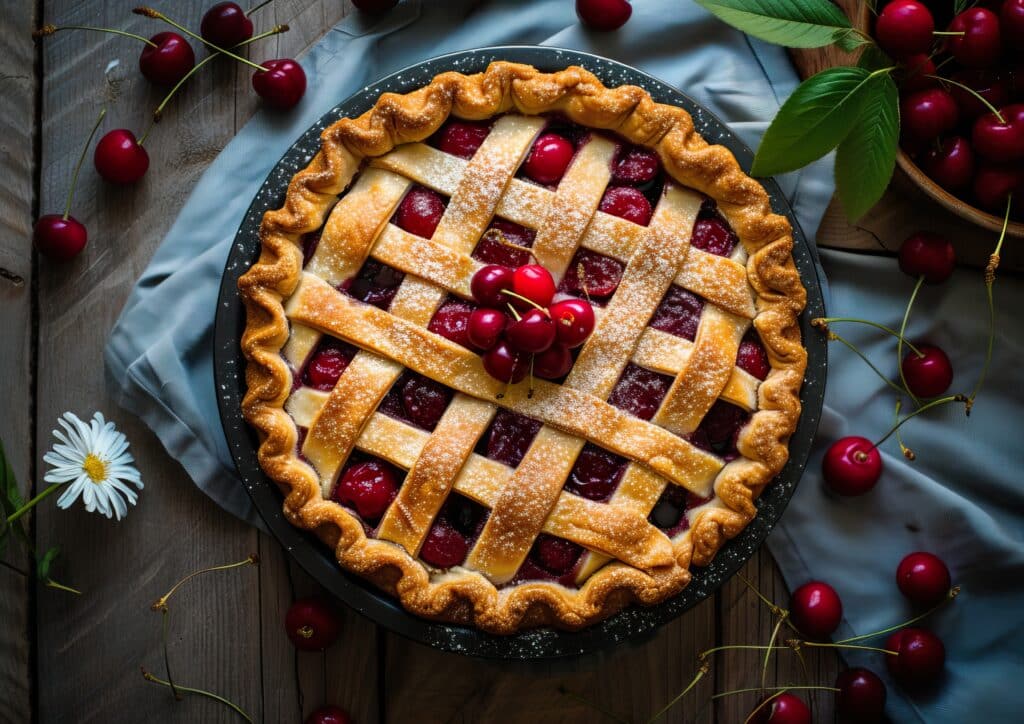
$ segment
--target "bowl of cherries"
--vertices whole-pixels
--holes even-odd
[[[947,209],[978,225],[999,232],[1009,211],[1008,234],[1024,238],[1024,0],[981,0],[975,3],[958,0],[888,0],[872,17],[865,2],[860,20],[862,29],[870,31],[881,49],[900,66],[896,77],[900,95],[901,138],[897,161],[901,168],[922,190]]]

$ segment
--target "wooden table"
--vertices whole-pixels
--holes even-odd
[[[324,654],[296,653],[284,636],[282,620],[290,601],[317,588],[273,540],[230,517],[198,491],[143,423],[115,406],[105,385],[102,358],[104,342],[130,290],[203,170],[257,108],[247,69],[222,61],[198,74],[168,110],[146,144],[152,161],[148,176],[135,189],[105,186],[86,163],[73,212],[89,228],[91,243],[76,262],[61,266],[36,257],[29,241],[35,216],[60,210],[82,141],[101,104],[109,108],[105,128],[142,128],[161,95],[136,72],[137,43],[108,35],[62,32],[36,46],[28,34],[43,21],[118,26],[147,36],[162,29],[152,21],[128,13],[134,2],[47,0],[41,3],[9,3],[0,17],[5,59],[0,108],[0,267],[10,272],[0,280],[0,369],[7,411],[0,418],[0,435],[22,487],[41,479],[55,421],[67,409],[85,417],[100,409],[127,434],[146,484],[139,505],[119,524],[85,512],[81,505],[62,512],[47,500],[29,520],[38,545],[60,544],[63,552],[54,574],[84,591],[80,598],[40,586],[9,567],[0,570],[0,722],[235,721],[234,715],[219,704],[194,696],[177,703],[165,689],[143,681],[140,665],[162,675],[158,616],[149,605],[186,572],[258,553],[261,564],[196,580],[173,601],[169,657],[179,682],[213,690],[234,700],[259,722],[296,722],[325,701],[347,707],[358,722],[594,722],[602,718],[591,706],[558,692],[561,686],[627,720],[644,721],[683,688],[694,674],[698,652],[723,643],[766,643],[775,620],[738,579],[645,643],[559,666],[510,667],[473,661],[412,644],[346,610],[341,640]],[[672,722],[740,722],[756,701],[751,693],[710,701],[711,693],[756,685],[760,663],[754,652],[731,652],[716,658],[711,673],[663,719]],[[257,28],[287,22],[291,32],[263,42],[259,57],[299,55],[348,12],[349,3],[336,0],[279,0],[260,11]],[[766,549],[760,551],[742,572],[769,596],[785,604],[787,592]],[[822,236],[840,245],[877,247],[875,242],[831,211]],[[807,683],[792,655],[782,654],[769,667],[770,682]],[[833,655],[808,652],[812,678],[831,685],[839,663]],[[175,16],[195,28],[209,0],[174,3]],[[890,219],[918,212],[899,190],[882,203]],[[822,721],[831,721],[831,693],[813,697]],[[7,558],[18,569],[28,561]]]

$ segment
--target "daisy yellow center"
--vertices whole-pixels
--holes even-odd
[[[94,454],[89,453],[85,458],[82,464],[82,468],[92,481],[97,484],[103,482],[107,477],[107,466],[106,462]]]

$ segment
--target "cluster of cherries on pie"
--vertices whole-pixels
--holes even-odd
[[[902,146],[931,178],[946,189],[994,213],[1005,213],[1009,195],[1024,193],[1024,0],[983,0],[951,18],[954,3],[943,0],[893,0],[882,8],[875,24],[875,37],[880,47],[900,63]],[[1023,219],[1024,205],[1016,204],[1013,214]],[[948,28],[937,41],[935,27]]]
[[[594,307],[605,305],[618,287],[625,266],[618,260],[580,248],[557,285],[548,270],[530,261],[535,232],[503,218],[494,218],[471,255],[484,265],[471,281],[472,300],[449,295],[432,318],[427,329],[482,355],[483,366],[498,380],[514,384],[529,372],[531,358],[534,375],[559,381],[570,371],[576,353],[594,328]],[[613,162],[612,180],[599,206],[601,211],[647,226],[666,180],[656,153],[614,138],[619,147]],[[396,495],[405,474],[386,461],[356,451],[343,468],[331,497],[359,516],[370,536]],[[417,557],[432,567],[445,569],[462,564],[485,522],[489,509],[453,490],[427,534]],[[557,186],[576,153],[594,132],[554,116],[529,150],[517,177],[552,189]],[[378,411],[432,432],[454,394],[452,389],[407,369],[380,403]],[[627,459],[589,443],[583,449],[566,483],[565,490],[593,501],[609,501],[626,468]],[[477,453],[514,468],[519,464],[542,424],[537,420],[501,408],[475,448]],[[550,580],[573,586],[584,549],[570,541],[542,533],[513,581]],[[607,402],[646,421],[653,418],[672,383],[672,377],[628,363]],[[720,399],[687,440],[728,460],[737,457],[736,440],[750,413]],[[295,384],[330,392],[358,349],[325,335],[295,377]],[[697,333],[704,300],[691,292],[673,284],[651,318],[650,327],[693,341]],[[391,221],[410,234],[431,238],[446,208],[446,197],[430,189],[414,185],[400,203]],[[338,289],[354,298],[387,310],[405,274],[370,257],[355,276],[343,282]],[[703,204],[692,231],[691,246],[709,253],[729,256],[739,241],[710,198]],[[427,141],[439,150],[468,160],[489,134],[490,124],[452,119]],[[672,536],[688,528],[687,511],[707,501],[670,484],[650,513],[650,522]],[[762,381],[771,371],[766,351],[753,331],[740,344],[736,365]],[[305,260],[311,259],[320,238],[317,232],[304,238]]]

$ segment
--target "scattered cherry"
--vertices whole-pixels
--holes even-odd
[[[759,708],[755,717],[747,719],[750,724],[812,724],[812,719],[810,711],[806,704],[797,696],[788,692],[783,692]]]
[[[230,48],[252,37],[253,33],[253,22],[236,2],[220,2],[209,8],[203,16],[201,23],[201,36],[207,41],[219,47]]]
[[[895,0],[886,5],[879,14],[876,22],[875,36],[879,46],[893,57],[902,58],[916,54],[926,54],[932,45],[934,26],[934,20],[930,10],[924,5],[916,0]]]
[[[628,21],[632,12],[631,4],[626,0],[576,0],[576,13],[583,24],[595,30],[602,31],[610,31],[618,29]]]
[[[311,597],[297,600],[289,607],[285,617],[285,627],[287,635],[296,648],[307,651],[317,651],[325,649],[337,639],[340,631],[340,623],[336,610],[331,604],[321,597]]]
[[[514,293],[529,300],[535,304],[544,307],[550,304],[556,290],[552,276],[544,267],[538,264],[528,264],[519,267],[512,274],[512,284],[511,288]],[[514,306],[529,305],[516,298],[510,299]]]
[[[956,127],[959,116],[959,110],[950,92],[941,88],[930,88],[907,95],[901,102],[901,126],[914,138],[921,141],[928,141],[946,133]]]
[[[562,178],[572,159],[575,151],[572,143],[564,137],[554,133],[544,133],[536,140],[523,166],[523,170],[527,177],[541,184],[550,185],[556,184]]]
[[[838,440],[829,447],[824,456],[822,466],[823,476],[827,485],[838,494],[848,496],[859,496],[871,490],[879,479],[882,468],[881,456],[871,441],[859,436],[848,436]]]
[[[639,146],[633,146],[626,149],[620,156],[614,168],[612,182],[618,184],[640,185],[649,182],[654,179],[660,169],[660,161],[655,151]]]
[[[314,711],[304,720],[304,724],[353,724],[352,718],[345,710],[335,706],[324,706]]]
[[[496,344],[508,322],[508,317],[502,311],[483,307],[475,309],[470,315],[467,331],[469,341],[479,349],[488,350]]]
[[[430,529],[421,547],[419,557],[429,564],[438,568],[447,569],[461,564],[465,559],[469,549],[469,542],[462,534],[446,521],[438,520]]]
[[[40,217],[36,222],[33,228],[33,242],[37,250],[52,261],[61,262],[69,261],[78,255],[84,248],[87,242],[87,232],[86,227],[70,215],[65,217],[59,214],[48,214]]]
[[[1003,107],[1000,111],[1003,120],[999,120],[995,113],[987,113],[976,119],[972,130],[972,140],[974,148],[978,154],[992,161],[1002,163],[1024,159],[1024,102]]]
[[[936,346],[928,344],[916,344],[921,356],[912,351],[907,354],[902,361],[902,372],[909,390],[917,397],[926,398],[936,397],[948,390],[953,378],[953,371],[950,360],[943,350]]]
[[[285,58],[264,61],[260,64],[264,70],[254,72],[252,79],[252,85],[256,93],[271,107],[284,110],[292,108],[301,100],[305,92],[307,83],[305,72],[297,61]]]
[[[490,126],[482,124],[463,121],[454,121],[449,123],[442,129],[438,139],[438,148],[442,151],[466,159],[471,158],[480,147],[490,131]]]
[[[513,384],[520,382],[526,376],[529,369],[528,357],[513,350],[505,341],[501,340],[483,355],[482,360],[485,370],[493,377],[499,380]]]
[[[865,668],[857,667],[847,669],[839,673],[834,685],[837,690],[836,709],[841,724],[875,724],[883,720],[887,693],[885,685],[877,675]]]
[[[513,270],[503,266],[495,265],[486,265],[477,271],[471,279],[471,292],[476,301],[483,305],[493,307],[503,307],[510,299],[504,292],[512,289]]]
[[[505,335],[509,345],[520,352],[527,354],[534,354],[544,352],[555,342],[556,332],[555,324],[547,312],[537,309],[530,309],[523,313],[521,318],[508,325]]]
[[[398,487],[395,476],[390,466],[382,461],[372,460],[350,465],[343,473],[335,489],[333,497],[337,502],[352,505],[363,520],[375,522],[384,514],[396,496]]]
[[[543,352],[534,356],[533,363],[534,374],[544,379],[559,379],[568,373],[573,364],[573,358],[569,348],[561,344],[556,343]]]
[[[600,211],[622,218],[645,227],[650,221],[652,214],[651,204],[641,191],[635,188],[624,186],[612,186],[607,189],[599,206]]]
[[[946,189],[956,191],[969,187],[975,172],[975,155],[970,143],[967,139],[961,136],[952,136],[943,140],[938,147],[929,149],[922,158],[920,165],[927,175]]]
[[[901,246],[899,253],[899,268],[905,273],[913,277],[924,276],[926,283],[937,284],[949,278],[953,274],[955,263],[955,256],[952,244],[945,238],[937,234],[926,232],[917,232],[906,239]]]
[[[988,210],[1001,215],[1005,212],[1008,200],[1011,193],[1019,195],[1024,189],[1024,171],[1019,164],[1011,164],[1006,166],[983,164],[977,168],[972,187],[974,195],[980,206]]]
[[[145,175],[149,165],[149,157],[147,152],[131,131],[124,129],[116,129],[108,132],[98,142],[94,152],[94,164],[97,171],[106,181],[118,184],[129,184],[137,182]]]
[[[896,582],[902,594],[916,606],[923,609],[936,605],[946,598],[951,588],[951,578],[949,570],[943,561],[932,553],[920,551],[909,554],[900,561],[896,573]]]
[[[737,366],[763,382],[770,371],[770,365],[766,350],[760,343],[752,339],[743,339],[740,344],[737,355]]]
[[[414,187],[408,192],[399,205],[396,215],[396,222],[399,227],[408,232],[426,238],[431,238],[445,211],[445,204],[440,195],[423,187]],[[486,303],[478,297],[478,301]]]
[[[890,635],[886,641],[884,648],[889,650],[896,651],[897,655],[886,655],[886,662],[891,675],[904,687],[913,689],[922,687],[935,682],[943,671],[945,660],[945,649],[941,640],[930,631],[918,628],[905,628]]]
[[[165,31],[152,36],[149,40],[157,46],[145,44],[139,59],[140,72],[151,82],[158,85],[174,85],[184,77],[195,65],[194,51],[185,38],[174,32]]]
[[[573,348],[582,344],[593,331],[595,324],[595,317],[592,305],[585,300],[577,299],[566,299],[551,305],[549,312],[555,324],[556,334],[558,342],[569,348]]]
[[[843,610],[841,601],[835,590],[825,582],[813,581],[800,586],[792,594],[789,607],[793,624],[805,635],[813,639],[824,639],[831,635],[837,628],[841,620]]]
[[[1001,52],[1001,39],[999,18],[990,10],[980,7],[975,7],[964,11],[955,17],[947,29],[952,32],[963,32],[963,35],[952,35],[947,38],[946,48],[958,62],[967,67],[980,68],[993,65]]]

